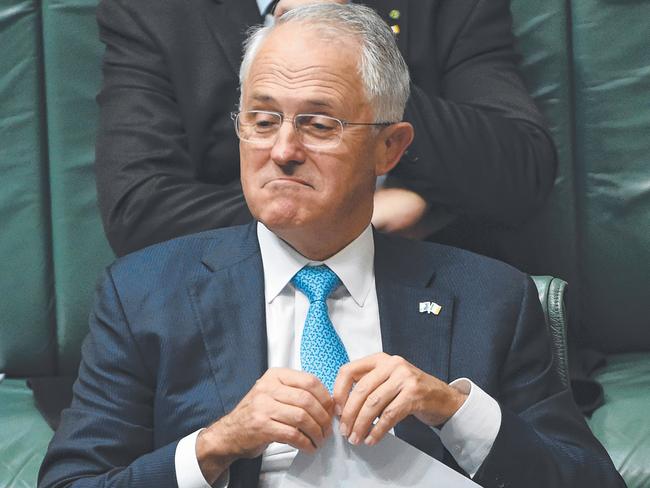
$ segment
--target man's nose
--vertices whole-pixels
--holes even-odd
[[[305,153],[304,148],[301,143],[299,135],[295,129],[291,120],[284,120],[278,131],[277,138],[271,149],[271,159],[277,164],[283,166],[291,164],[301,164],[305,159]]]

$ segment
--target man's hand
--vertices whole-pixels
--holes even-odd
[[[308,373],[287,369],[274,368],[267,371],[232,411],[201,432],[197,438],[196,451],[201,470],[206,480],[211,484],[237,459],[258,457],[271,442],[286,443],[298,449],[311,453],[321,446],[330,433],[333,413],[333,401],[324,385],[314,376]]]
[[[286,12],[294,8],[304,5],[318,3],[337,3],[342,4],[349,3],[349,0],[280,0],[276,6],[274,11],[274,15],[276,18],[281,16]]]
[[[409,415],[413,415],[427,425],[438,426],[445,423],[464,403],[467,396],[438,379],[425,373],[398,356],[390,356],[384,353],[378,353],[342,366],[335,382],[333,396],[337,411],[341,416],[340,422],[341,432],[353,444],[364,442],[368,445],[374,445],[391,429],[400,421]],[[380,418],[373,427],[372,423],[376,418]]]

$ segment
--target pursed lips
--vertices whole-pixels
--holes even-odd
[[[297,185],[304,186],[314,189],[313,185],[304,180],[300,178],[290,177],[284,177],[274,178],[264,183],[263,187],[274,184],[283,185],[281,186],[288,185]]]

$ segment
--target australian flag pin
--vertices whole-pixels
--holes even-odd
[[[442,307],[438,304],[434,302],[427,301],[425,302],[419,302],[419,313],[427,313],[436,315],[436,316],[440,314]]]

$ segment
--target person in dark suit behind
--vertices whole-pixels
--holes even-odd
[[[98,97],[100,116],[96,154],[96,168],[99,205],[108,241],[118,256],[176,236],[251,221],[241,190],[236,137],[231,134],[229,113],[237,107],[237,78],[243,35],[248,27],[261,22],[260,8],[271,0],[169,0],[101,0],[97,12],[101,40],[106,44],[102,88]],[[382,230],[408,233],[420,237],[454,219],[437,238],[472,248],[486,240],[472,235],[480,223],[513,226],[525,221],[541,206],[552,187],[556,162],[553,145],[542,119],[526,91],[516,68],[509,0],[366,0],[395,28],[397,43],[409,66],[412,79],[411,94],[405,116],[416,128],[416,137],[408,152],[377,193],[373,224]],[[279,13],[292,5],[314,0],[282,0],[278,6]],[[434,221],[422,218],[428,210]],[[431,225],[416,226],[423,220]]]
[[[487,487],[569,488],[625,486],[602,447],[595,439],[554,371],[550,340],[531,278],[503,263],[451,247],[383,235],[371,229],[375,178],[391,170],[413,138],[413,126],[401,121],[409,90],[409,75],[389,29],[371,8],[355,5],[320,5],[293,9],[275,25],[252,33],[241,68],[241,104],[234,118],[240,140],[242,188],[255,223],[178,238],[125,256],[109,267],[99,287],[71,407],[64,412],[39,474],[39,487],[124,486],[134,487],[277,486],[298,449],[314,453],[331,433],[333,416],[340,416],[340,431],[352,444],[374,445],[389,431]]]

